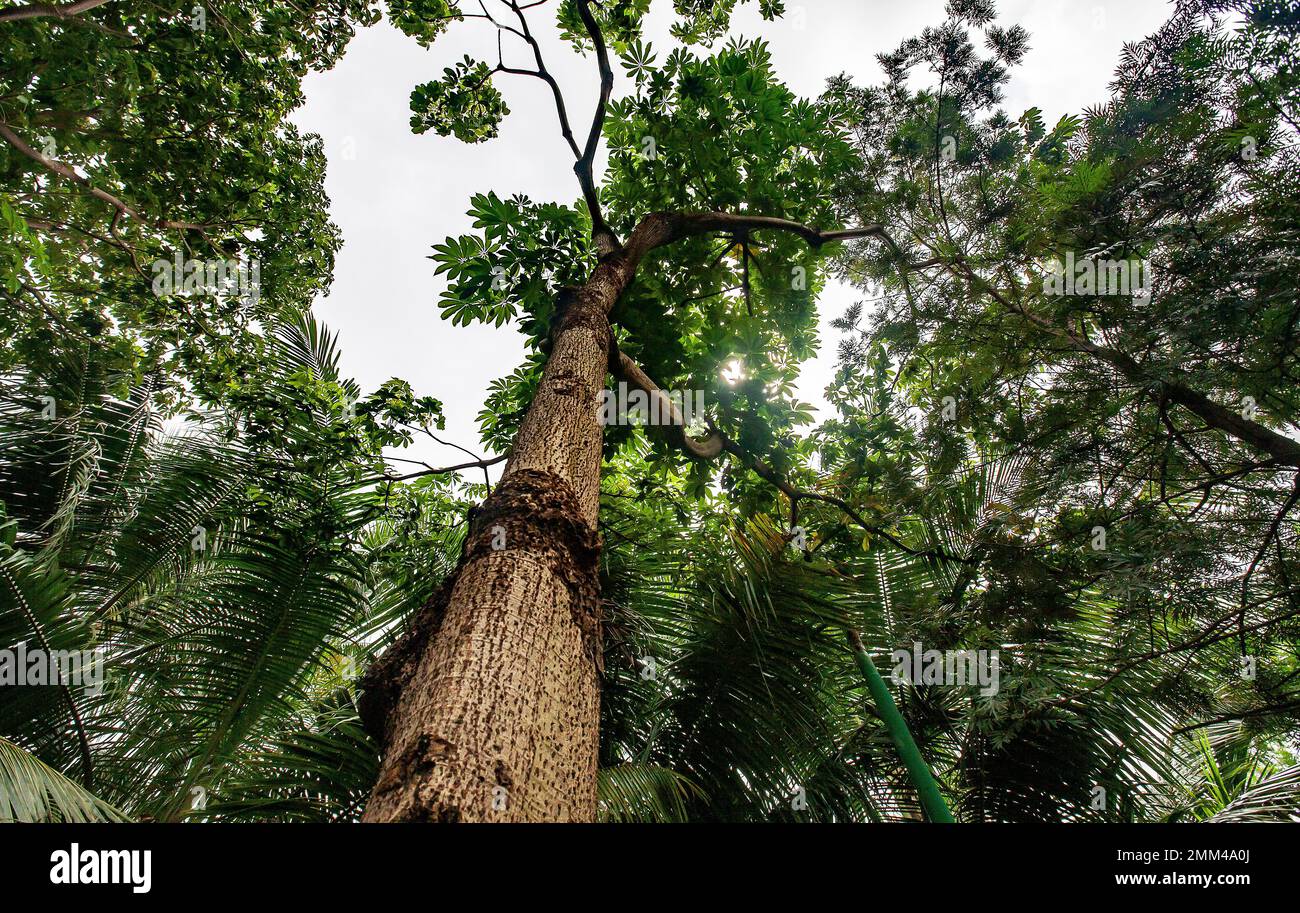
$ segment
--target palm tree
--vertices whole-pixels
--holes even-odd
[[[279,327],[270,338],[271,378],[264,390],[248,392],[248,401],[276,404],[262,416],[252,407],[245,418],[208,414],[163,422],[149,386],[102,372],[93,353],[65,364],[57,377],[10,377],[0,392],[0,497],[6,513],[0,555],[0,639],[7,645],[90,651],[102,658],[105,674],[101,693],[70,686],[13,688],[0,710],[0,730],[7,736],[4,793],[14,815],[86,815],[113,805],[137,817],[177,819],[264,773],[277,751],[356,726],[348,695],[350,677],[423,589],[378,583],[365,564],[397,530],[390,517],[379,525],[388,486],[353,484],[369,470],[357,461],[328,459],[355,388],[339,382],[333,339],[308,319]],[[75,796],[51,770],[66,772],[104,803]],[[309,764],[286,771],[299,785],[314,782]],[[278,442],[266,432],[268,414],[282,426]],[[436,570],[436,558],[409,571]]]

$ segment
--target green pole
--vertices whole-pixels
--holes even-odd
[[[865,649],[857,630],[848,629],[847,634],[859,668],[866,682],[868,689],[887,730],[899,753],[929,821],[933,823],[955,823],[930,769],[921,754],[883,679]]]

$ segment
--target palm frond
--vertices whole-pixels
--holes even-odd
[[[123,813],[70,780],[12,742],[0,736],[0,823],[67,823],[128,821]]]
[[[598,770],[597,778],[598,820],[606,823],[629,822],[658,823],[686,822],[689,818],[689,806],[695,802],[708,801],[702,791],[687,778],[668,768],[650,764],[629,762]]]
[[[1241,794],[1220,811],[1207,820],[1211,823],[1229,823],[1300,822],[1300,764],[1279,771],[1267,777]]]

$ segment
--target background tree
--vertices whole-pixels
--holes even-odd
[[[182,383],[210,401],[219,400],[224,385],[258,360],[258,325],[307,311],[314,296],[328,288],[338,237],[322,187],[325,163],[318,138],[301,136],[285,118],[302,100],[300,82],[310,69],[332,66],[353,33],[353,22],[370,22],[376,15],[365,2],[311,2],[267,10],[263,3],[30,5],[6,8],[0,21],[0,50],[7,64],[0,79],[0,164],[4,193],[0,214],[8,228],[0,247],[6,279],[3,333],[13,342],[0,364],[41,369],[61,353],[100,347],[127,376],[156,375],[155,393],[177,403]],[[255,296],[194,293],[154,294],[158,262],[258,264],[261,282]]]
[[[989,3],[951,3],[949,20],[880,59],[890,81],[870,90],[835,81],[830,94],[858,107],[857,144],[864,164],[841,196],[856,217],[885,224],[895,246],[852,251],[841,260],[845,274],[874,292],[872,311],[857,306],[844,318],[842,420],[822,428],[825,468],[843,497],[884,502],[895,519],[918,518],[929,538],[957,556],[938,594],[911,609],[917,640],[1002,643],[1004,691],[957,727],[934,708],[930,720],[953,744],[954,779],[968,816],[1013,819],[1089,814],[1084,796],[1096,785],[1109,791],[1108,803],[1090,813],[1113,819],[1159,815],[1171,799],[1143,781],[1160,762],[1183,771],[1198,764],[1205,732],[1222,762],[1243,756],[1268,765],[1293,763],[1296,731],[1296,470],[1294,224],[1294,7],[1276,3],[1183,3],[1155,36],[1126,48],[1107,104],[1046,129],[1036,108],[1015,121],[996,108],[1006,73],[1026,48],[1027,35],[992,25]],[[1147,261],[1150,292],[1058,294],[1052,263],[1075,261]],[[941,520],[981,476],[986,480],[982,513],[966,531]],[[1017,719],[1021,738],[984,737],[986,712]],[[976,52],[973,30],[982,29],[989,58]],[[1243,17],[1230,32],[1225,13]],[[1023,807],[1036,793],[1047,805]]]

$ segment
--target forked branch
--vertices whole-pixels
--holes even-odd
[[[582,190],[593,224],[593,237],[602,256],[618,248],[618,239],[603,217],[593,174],[595,156],[598,149],[607,108],[612,92],[614,78],[607,49],[600,26],[590,8],[589,0],[577,0],[577,8],[581,19],[594,45],[600,76],[600,93],[584,149],[574,166],[574,170]]]
[[[540,45],[530,28],[525,11],[539,3],[521,4],[516,0],[501,0],[514,14],[520,26],[516,28],[499,23],[483,6],[483,15],[500,30],[510,32],[523,40],[533,52],[535,70],[508,67],[500,60],[500,42],[498,42],[499,61],[496,70],[510,74],[534,77],[546,83],[553,97],[561,134],[575,158],[573,168],[592,222],[592,236],[601,257],[619,250],[619,240],[604,218],[594,177],[594,162],[613,85],[613,74],[602,32],[586,0],[578,0],[578,12],[595,46],[600,77],[600,95],[585,145],[580,148],[570,122],[566,103],[559,85],[545,64]]]

